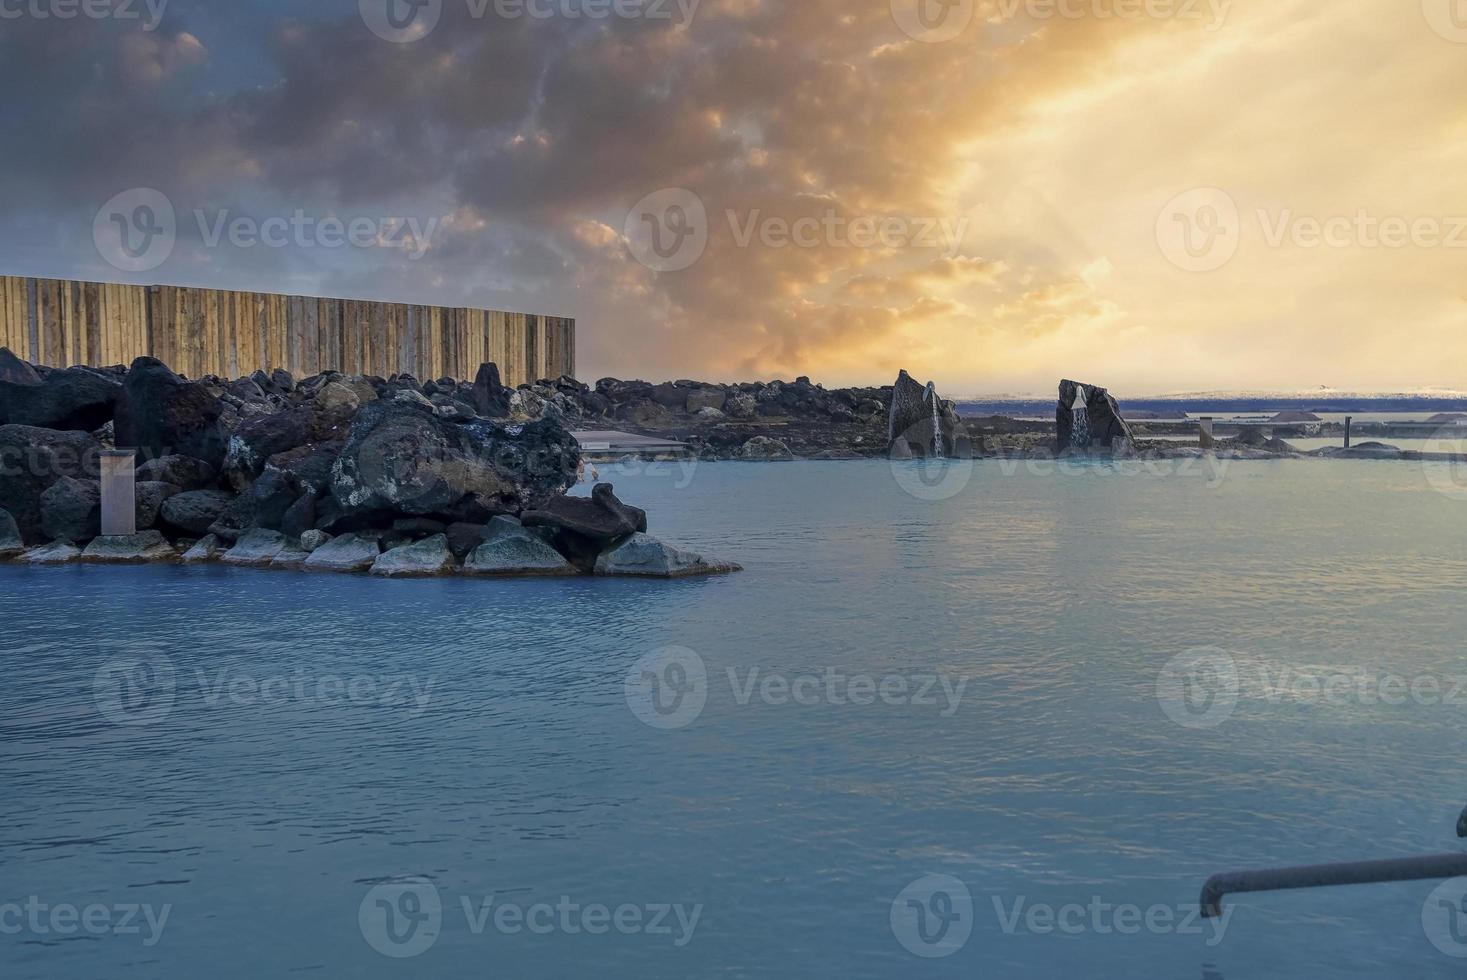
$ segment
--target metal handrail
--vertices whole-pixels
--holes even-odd
[[[1202,916],[1207,919],[1221,916],[1223,897],[1239,893],[1272,891],[1458,877],[1467,875],[1467,853],[1446,853],[1417,857],[1224,873],[1212,877],[1204,884],[1200,900]],[[1467,811],[1458,825],[1459,836],[1467,836]]]

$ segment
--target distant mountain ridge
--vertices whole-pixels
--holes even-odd
[[[1397,393],[1375,392],[1371,393],[1326,389],[1303,391],[1232,391],[1177,393],[1128,398],[1117,396],[1123,412],[1246,413],[1258,413],[1298,410],[1320,414],[1345,412],[1364,413],[1467,411],[1467,391],[1431,388]],[[970,416],[994,415],[1047,417],[1055,411],[1055,396],[998,395],[958,398],[957,403],[959,414]]]

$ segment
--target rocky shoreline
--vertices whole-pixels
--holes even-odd
[[[611,485],[596,486],[590,498],[566,496],[580,477],[579,444],[553,412],[529,419],[523,393],[502,387],[496,367],[485,364],[474,383],[354,377],[329,372],[298,382],[283,370],[232,380],[182,378],[154,358],[139,358],[129,367],[52,369],[31,365],[0,348],[0,559],[36,565],[75,562],[210,562],[266,568],[369,573],[386,578],[440,576],[571,576],[678,578],[740,571],[736,563],[710,559],[650,537],[646,512],[619,501]],[[101,455],[119,446],[136,452],[135,534],[102,536]]]

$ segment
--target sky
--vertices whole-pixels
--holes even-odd
[[[809,376],[828,385],[888,384],[903,367],[949,396],[1044,392],[1068,376],[1131,396],[1201,390],[1467,388],[1467,0],[760,0],[0,0],[0,274],[194,285],[540,312],[578,318],[579,376],[733,381]]]

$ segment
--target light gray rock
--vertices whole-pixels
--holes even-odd
[[[313,553],[321,547],[332,540],[331,535],[321,530],[314,529],[304,532],[300,537],[300,547],[308,553]]]
[[[0,509],[0,559],[7,558],[18,554],[25,550],[16,522],[7,510]]]
[[[676,578],[695,576],[725,574],[743,570],[737,563],[705,559],[702,555],[676,548],[648,535],[638,533],[602,553],[595,562],[595,574],[599,576],[622,577]]]
[[[722,409],[726,415],[734,418],[745,419],[754,417],[757,413],[758,402],[754,395],[746,393],[737,393],[727,399]]]
[[[182,560],[186,563],[198,563],[211,562],[219,559],[224,550],[221,540],[215,535],[208,535],[199,541],[182,556]]]
[[[222,558],[225,563],[239,565],[268,566],[285,548],[287,543],[284,535],[277,531],[255,528],[242,535],[234,546]]]
[[[439,534],[415,543],[390,550],[378,558],[370,570],[373,575],[391,578],[410,577],[430,577],[451,574],[454,569],[454,560],[445,534]]]
[[[54,542],[28,550],[18,557],[16,561],[32,564],[61,564],[79,561],[82,551],[73,545],[65,542]]]
[[[471,554],[464,567],[465,574],[483,576],[557,576],[577,574],[575,568],[539,535],[523,528],[509,529],[494,529],[493,537]]]
[[[270,562],[269,567],[276,569],[301,569],[312,553],[288,541]]]
[[[172,560],[178,557],[177,552],[157,530],[146,530],[132,535],[118,536],[100,536],[92,540],[82,554],[82,561],[104,563],[137,563]]]
[[[786,444],[780,441],[769,437],[759,436],[751,439],[740,449],[739,457],[744,460],[761,461],[794,461],[794,456]]]
[[[381,554],[376,535],[348,533],[327,542],[312,552],[304,565],[307,570],[314,571],[349,572],[365,572],[371,569]]]

